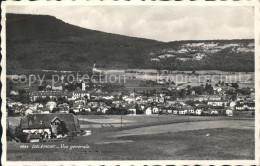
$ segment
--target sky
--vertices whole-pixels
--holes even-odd
[[[7,13],[16,13],[50,15],[62,20],[65,22],[82,27],[95,30],[99,30],[105,32],[114,33],[129,36],[152,39],[166,42],[180,40],[203,40],[226,39],[254,39],[254,14],[253,7],[233,7],[229,6],[225,7],[221,6],[145,6],[47,6],[7,6]]]

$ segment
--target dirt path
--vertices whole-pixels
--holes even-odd
[[[208,129],[213,128],[226,128],[245,129],[254,129],[254,121],[248,120],[229,120],[225,121],[204,121],[185,123],[181,123],[162,125],[154,126],[132,129],[121,131],[110,137],[117,137],[133,135],[137,135],[154,134],[183,131],[192,130]]]

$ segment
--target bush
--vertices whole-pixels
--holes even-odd
[[[28,138],[29,134],[27,133],[22,132],[22,133],[17,134],[16,137],[23,143],[24,143],[28,142]]]
[[[14,133],[15,137],[16,137],[23,143],[24,143],[28,142],[28,138],[29,134],[28,133],[24,133],[20,127],[16,127],[18,128],[15,128],[15,135]]]

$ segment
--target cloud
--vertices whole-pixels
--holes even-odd
[[[254,13],[252,7],[227,7],[219,6],[217,7],[211,6],[131,6],[54,6],[7,6],[7,12],[12,13],[42,14],[54,16],[66,22],[86,28],[130,36],[141,37],[163,41],[186,40],[199,40],[222,39],[235,39],[254,38]]]

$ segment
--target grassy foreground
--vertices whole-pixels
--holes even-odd
[[[7,160],[25,160],[29,161],[42,160],[134,160],[157,160],[161,159],[182,160],[217,160],[254,159],[254,130],[234,129],[220,128],[222,129],[209,129],[177,132],[173,133],[153,134],[154,135],[127,136],[115,138],[108,137],[116,133],[113,132],[98,133],[85,137],[78,137],[70,141],[44,143],[46,144],[60,146],[61,143],[69,146],[74,145],[88,145],[90,148],[82,149],[78,149],[76,148],[71,150],[58,148],[54,149],[34,149],[30,148],[26,149],[19,148],[21,144],[12,143],[8,143]],[[26,145],[32,146],[32,143]]]

